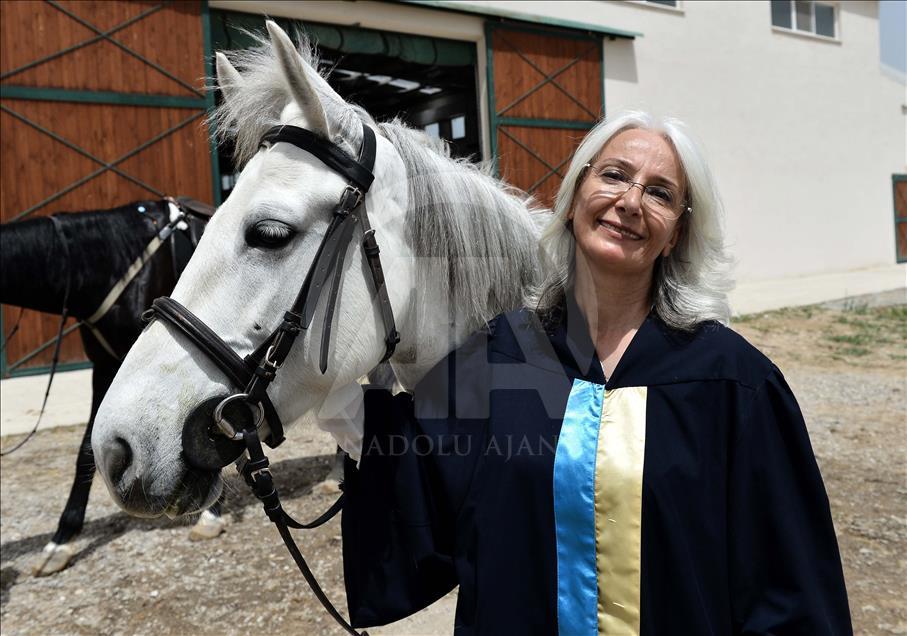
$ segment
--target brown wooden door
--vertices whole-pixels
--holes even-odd
[[[68,211],[111,208],[137,200],[183,195],[213,203],[211,152],[204,117],[211,98],[205,95],[203,78],[211,72],[206,66],[206,8],[199,2],[102,1],[0,2],[0,152],[4,158],[0,170],[0,210],[4,222]],[[19,332],[3,353],[3,375],[39,370],[49,363],[52,347],[37,352],[55,337],[58,321],[54,316],[25,312]],[[76,332],[64,340],[60,361],[74,364],[85,359]],[[19,309],[3,306],[4,335],[11,328]]]
[[[546,206],[551,206],[572,154],[586,133],[603,115],[602,37],[580,33],[555,32],[529,26],[523,27],[489,23],[486,29],[486,41],[489,51],[488,73],[492,154],[495,158],[500,176],[509,183],[533,195]]]
[[[907,174],[897,174],[893,176],[893,190],[895,221],[896,255],[896,259],[898,263],[907,262]]]

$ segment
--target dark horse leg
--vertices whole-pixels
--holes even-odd
[[[37,576],[43,576],[55,573],[65,568],[74,554],[67,544],[82,530],[95,467],[91,445],[91,436],[94,419],[101,402],[117,371],[119,364],[95,360],[92,376],[92,402],[89,420],[80,445],[77,457],[75,476],[67,502],[59,520],[57,529],[50,543],[46,546],[39,560],[35,565],[33,573]]]
[[[79,448],[76,465],[75,478],[65,507],[59,521],[57,530],[52,540],[55,544],[65,544],[82,530],[91,486],[93,479],[95,467],[91,445],[91,437],[94,419],[101,402],[115,375],[119,365],[110,365],[100,362],[95,364],[92,377],[92,401],[90,417]]]

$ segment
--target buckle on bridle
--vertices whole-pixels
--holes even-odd
[[[274,343],[268,347],[264,357],[263,364],[269,368],[273,372],[275,372],[281,368],[282,363],[275,360],[273,357],[276,347]]]
[[[341,195],[340,200],[340,207],[346,211],[350,211],[354,209],[362,202],[364,195],[358,187],[348,184]],[[350,197],[354,197],[351,203],[350,201]]]
[[[224,416],[223,412],[226,406],[233,401],[241,400],[249,406],[250,410],[254,407],[256,413],[255,418],[255,429],[259,429],[264,420],[264,410],[260,404],[249,401],[249,395],[246,393],[237,393],[222,400],[215,409],[213,415],[215,423],[223,434],[230,439],[234,441],[242,441],[244,438],[242,429],[237,431],[229,421]]]

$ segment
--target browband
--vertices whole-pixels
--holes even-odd
[[[308,130],[290,125],[282,125],[271,128],[261,137],[260,146],[268,146],[278,142],[286,142],[311,153],[336,172],[345,177],[364,194],[370,187],[374,179],[373,171],[360,163],[363,158],[376,155],[374,149],[375,143],[374,134],[370,135],[364,133],[359,162],[341,150],[338,146]],[[366,146],[370,141],[372,146],[371,152],[368,152]],[[368,129],[365,125],[364,130]]]

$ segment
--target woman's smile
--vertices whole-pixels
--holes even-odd
[[[609,235],[621,240],[632,240],[636,241],[644,239],[643,237],[637,233],[618,223],[600,219],[597,223],[606,230]]]

